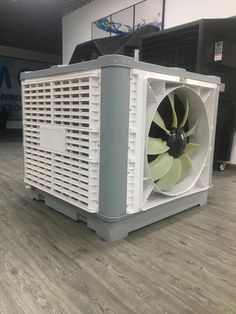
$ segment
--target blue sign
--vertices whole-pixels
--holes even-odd
[[[39,69],[47,68],[51,65],[44,63],[19,59],[0,56],[0,111],[6,112],[7,116],[7,120],[15,120],[17,121],[22,120],[22,111],[21,90],[20,73],[26,71],[38,70]]]

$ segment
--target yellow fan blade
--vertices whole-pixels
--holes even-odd
[[[150,155],[156,155],[161,154],[169,150],[170,149],[166,142],[161,139],[149,137],[148,139],[147,150],[147,154]]]
[[[200,146],[199,144],[195,143],[187,143],[185,149],[185,151],[184,151],[188,156],[192,158],[193,156],[198,150]]]
[[[154,117],[153,122],[155,123],[168,134],[170,134],[170,133],[169,129],[168,131],[165,125],[164,121],[160,115],[158,111],[157,111]]]
[[[181,162],[179,158],[175,158],[173,162],[171,167],[165,176],[160,179],[156,184],[159,189],[163,191],[170,191],[180,179],[181,173]]]
[[[149,169],[153,180],[155,181],[163,177],[168,172],[172,165],[173,161],[174,158],[167,153],[166,153],[159,155],[155,160],[150,163],[149,164]]]
[[[189,113],[189,103],[188,98],[186,98],[185,111],[185,113],[182,121],[180,125],[178,126],[182,128],[183,128],[187,121]]]
[[[171,105],[172,113],[172,127],[176,128],[178,124],[177,117],[174,104],[174,94],[172,93],[168,95],[169,100]]]
[[[188,137],[192,135],[195,135],[197,125],[199,121],[197,121],[193,127],[186,133],[186,137]]]
[[[192,163],[190,157],[189,158],[188,154],[185,153],[183,154],[179,157],[181,164],[181,173],[179,181],[181,181],[186,177],[187,177],[190,172],[192,167]]]

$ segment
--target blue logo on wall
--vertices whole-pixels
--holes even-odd
[[[8,121],[9,120],[21,120],[21,114],[22,108],[21,103],[20,76],[21,72],[28,71],[28,69],[24,68],[19,71],[14,71],[15,69],[7,65],[0,65],[0,111],[4,112],[7,116]]]
[[[0,88],[2,88],[2,85],[5,78],[6,85],[8,89],[11,89],[12,87],[10,75],[9,71],[7,66],[2,66],[0,69]]]

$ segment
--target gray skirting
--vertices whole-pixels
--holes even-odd
[[[77,207],[55,197],[49,194],[34,188],[27,191],[30,197],[36,200],[43,200],[47,206],[52,208],[76,221],[82,220],[87,224],[88,228],[94,230],[99,237],[109,241],[113,241],[124,238],[131,232],[138,229],[163,219],[169,216],[174,215],[180,212],[199,205],[205,205],[207,201],[208,190],[189,195],[152,208],[148,210],[129,215],[127,215],[117,218],[111,218],[96,214],[91,214]]]

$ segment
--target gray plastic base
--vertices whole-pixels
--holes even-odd
[[[87,212],[46,193],[33,188],[28,191],[30,197],[37,200],[43,200],[45,204],[52,208],[76,221],[82,220],[87,223],[88,228],[94,230],[99,237],[109,241],[115,241],[126,237],[128,233],[163,219],[170,216],[198,205],[205,205],[207,202],[208,191],[204,191],[180,198],[158,206],[145,211],[142,211],[131,215],[127,215],[117,218],[111,218],[102,216],[98,214],[92,214]]]

